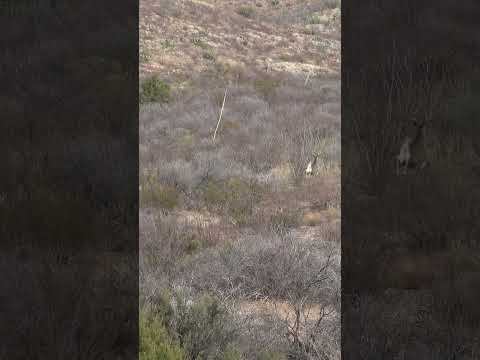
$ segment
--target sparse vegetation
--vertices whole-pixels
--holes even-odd
[[[169,360],[184,360],[185,356],[184,352],[180,346],[171,339],[164,324],[162,319],[158,315],[145,313],[145,311],[141,311],[139,318],[140,322],[139,329],[140,333],[139,356],[140,360],[156,360],[160,359]]]
[[[193,45],[199,47],[203,49],[208,49],[208,46],[201,37],[195,37],[191,40]]]
[[[207,60],[211,61],[215,60],[215,56],[212,52],[208,51],[206,51],[202,53],[202,57]]]
[[[311,16],[310,17],[308,21],[309,24],[321,24],[323,22],[322,19],[319,14],[315,14]]]
[[[339,218],[340,213],[325,208],[305,218],[298,202],[304,201],[311,203],[320,196],[327,196],[326,202],[338,210],[339,201],[333,188],[322,195],[312,193],[303,175],[308,157],[315,151],[319,153],[317,175],[308,180],[315,182],[339,177],[338,113],[335,106],[319,106],[318,102],[327,104],[336,98],[318,86],[323,80],[314,78],[309,89],[305,88],[304,79],[291,77],[281,81],[267,78],[254,79],[247,83],[229,86],[224,122],[219,130],[216,143],[211,140],[224,90],[211,80],[200,95],[181,97],[167,107],[148,105],[142,107],[140,133],[141,145],[140,162],[145,174],[157,174],[141,176],[141,237],[141,272],[142,294],[154,294],[156,288],[165,289],[177,283],[193,302],[207,295],[227,312],[217,321],[233,326],[230,339],[222,346],[190,333],[175,336],[189,360],[210,346],[224,349],[223,358],[285,358],[289,353],[302,354],[306,345],[319,351],[328,343],[329,358],[336,359],[337,334],[334,330],[335,315],[319,328],[299,320],[318,342],[314,344],[283,322],[283,311],[302,314],[311,309],[302,305],[326,295],[330,304],[335,304],[332,289],[339,286],[338,255],[327,260],[329,251],[338,252],[338,233],[331,236],[331,226],[322,230],[326,222]],[[326,288],[318,287],[294,300],[292,290],[302,294],[302,288],[292,289],[294,282],[308,282],[308,272],[302,266],[327,271],[330,284]],[[274,299],[282,304],[266,308],[250,317],[244,318],[242,307],[264,298]],[[205,327],[206,313],[194,315],[185,310],[185,330]],[[318,231],[321,237],[298,236],[303,232]],[[244,331],[251,326],[257,338],[250,338]],[[153,207],[161,212],[154,215],[145,209]],[[284,268],[298,269],[293,273],[282,274]],[[312,261],[328,261],[327,270],[320,264]],[[228,326],[212,320],[216,327]],[[146,299],[144,306],[151,307],[153,303]],[[160,135],[163,140],[155,145],[155,139]],[[260,319],[266,323],[261,326],[257,323]],[[286,338],[285,331],[294,331]],[[312,184],[312,190],[322,186]],[[173,322],[166,327],[172,330]]]
[[[169,84],[162,80],[156,75],[154,75],[144,80],[141,84],[140,97],[140,103],[146,103],[153,102],[164,103],[168,102],[171,98],[171,89]]]
[[[150,61],[151,57],[151,56],[150,52],[146,49],[144,47],[140,46],[139,55],[139,62],[143,63],[147,63]]]
[[[261,95],[265,97],[267,97],[273,94],[280,84],[280,81],[277,79],[256,79],[254,83],[255,90]]]
[[[247,18],[251,18],[253,17],[255,13],[255,9],[253,7],[249,6],[242,6],[237,9],[237,13]]]
[[[178,203],[179,194],[175,188],[170,186],[165,186],[157,182],[148,182],[142,189],[140,193],[140,201],[143,206],[158,206],[164,209],[173,209]]]
[[[340,149],[339,82],[319,75],[312,76],[305,87],[305,74],[261,70],[230,55],[267,41],[253,35],[249,26],[267,26],[264,10],[278,11],[280,1],[272,1],[272,6],[230,4],[229,15],[237,24],[247,24],[243,34],[230,34],[228,28],[214,29],[191,17],[196,29],[184,37],[168,55],[177,54],[180,62],[191,54],[196,54],[191,73],[164,77],[173,85],[184,81],[176,78],[187,74],[189,84],[169,99],[168,104],[160,101],[142,104],[140,111],[140,253],[140,282],[141,308],[148,317],[156,316],[167,335],[162,338],[163,343],[180,351],[185,360],[202,359],[236,360],[255,359],[269,360],[304,359],[339,359],[339,289],[340,284],[339,201],[338,197]],[[305,165],[314,151],[320,154],[314,177],[304,178]],[[324,208],[319,209],[320,216],[307,224],[304,215],[319,204],[330,203],[335,211]],[[208,18],[218,10],[198,2],[193,13],[200,12]],[[292,67],[304,62],[304,55],[289,56]],[[227,94],[221,122],[213,140],[226,88]],[[284,27],[277,27],[275,36],[283,36]],[[230,48],[226,50],[222,41],[228,37]],[[175,27],[186,31],[191,26]],[[290,48],[283,53],[294,53]]]
[[[298,216],[295,212],[282,209],[272,215],[269,221],[271,225],[272,230],[280,233],[287,232],[292,229],[293,229],[299,225],[299,220]]]

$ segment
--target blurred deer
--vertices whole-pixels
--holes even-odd
[[[314,154],[312,160],[309,161],[305,170],[305,175],[308,177],[313,175],[314,173],[314,169],[316,165],[319,155],[318,154]]]
[[[397,175],[403,174],[407,174],[408,169],[415,169],[420,170],[426,167],[429,164],[426,160],[426,147],[425,143],[426,121],[418,121],[414,118],[412,122],[414,131],[413,138],[409,135],[406,136],[398,154],[396,157],[396,171]]]

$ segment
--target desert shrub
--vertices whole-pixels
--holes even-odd
[[[239,8],[238,7],[237,12],[238,14],[247,18],[251,18],[254,16],[255,12],[254,8],[250,6],[243,6]]]
[[[193,135],[194,134],[185,134],[178,139],[178,143],[183,146],[186,147],[191,147],[194,145],[195,139]]]
[[[196,299],[194,299],[184,292],[180,290],[173,294],[170,301],[173,311],[172,316],[169,322],[171,331],[182,346],[188,359],[206,359],[223,354],[220,358],[231,359],[235,359],[233,349],[233,345],[238,335],[227,311],[217,299],[209,295],[203,295]]]
[[[179,192],[187,194],[188,198],[193,198],[197,190],[205,189],[205,186],[210,182],[224,182],[230,177],[238,177],[247,178],[251,177],[251,173],[249,169],[235,161],[233,152],[229,149],[224,147],[214,151],[209,149],[205,151],[199,149],[212,146],[209,138],[205,145],[202,143],[189,145],[191,137],[184,137],[185,145],[176,146],[170,154],[164,152],[161,157],[154,159],[154,163],[148,166],[158,169],[155,179],[156,182],[176,188]],[[180,154],[185,154],[185,159],[179,158]],[[196,153],[189,150],[196,147]],[[141,177],[141,184],[145,182]],[[148,176],[141,176],[146,179]]]
[[[203,52],[202,57],[206,60],[211,61],[215,60],[215,56],[212,52],[208,51],[204,51],[206,52]]]
[[[161,42],[161,47],[166,50],[169,49],[174,49],[175,47],[175,43],[174,41],[169,39],[166,39]]]
[[[177,206],[179,202],[179,193],[174,187],[161,184],[154,178],[151,179],[142,186],[140,193],[140,202],[142,206],[151,207],[159,207],[167,210],[171,210]]]
[[[340,147],[340,140],[338,135],[328,135],[330,136],[323,137],[317,140],[316,144],[314,147],[314,153],[318,154],[317,165],[317,172],[329,172],[333,171],[340,170],[340,158],[341,154]]]
[[[270,351],[262,351],[259,356],[259,360],[285,360],[288,358],[283,354],[278,352]]]
[[[223,352],[222,356],[221,357],[222,360],[240,360],[245,359],[243,355],[239,349],[234,345],[230,344]]]
[[[139,334],[140,338],[139,349],[139,356],[140,360],[182,360],[186,358],[183,349],[171,339],[165,327],[161,318],[157,315],[149,314],[144,311],[140,311],[139,322]]]
[[[277,325],[270,330],[276,332],[276,338],[287,342],[294,353],[298,354],[300,342],[307,343],[321,351],[339,352],[339,328],[340,263],[339,246],[331,242],[317,239],[299,239],[289,234],[264,233],[256,236],[246,236],[235,242],[221,248],[200,254],[191,260],[191,270],[188,274],[194,286],[200,291],[210,291],[224,297],[243,297],[249,299],[266,298],[281,302],[298,322],[300,327],[294,331],[297,339],[285,338],[285,332],[293,329],[290,325],[280,319]],[[304,315],[321,311],[321,307],[314,310],[308,305],[313,303],[334,306],[336,310],[319,323],[307,321]]]
[[[205,203],[209,206],[227,210],[228,214],[233,217],[238,225],[242,225],[248,223],[251,218],[255,201],[257,200],[261,190],[260,186],[253,181],[249,181],[236,177],[223,181],[217,182],[209,181],[203,189],[203,198]]]
[[[158,176],[158,180],[163,183],[176,188],[180,191],[185,191],[190,192],[194,186],[198,184],[201,179],[201,174],[194,168],[194,164],[188,161],[179,159],[172,162],[162,162]]]
[[[273,79],[269,78],[271,79],[258,79],[254,81],[254,87],[257,92],[258,93],[263,96],[266,97],[273,95],[275,91],[280,84],[280,80]]]
[[[296,227],[299,223],[298,215],[294,212],[290,211],[282,210],[271,215],[269,222],[270,226],[273,231],[282,233]]]
[[[139,52],[139,61],[141,64],[146,63],[148,63],[151,59],[151,54],[148,49],[147,49],[144,47],[140,47]]]
[[[149,303],[144,304],[144,309],[148,309],[148,314],[145,310],[141,311],[141,322],[148,324],[154,323],[156,328],[163,329],[160,333],[162,336],[161,341],[181,350],[182,359],[204,359],[239,360],[244,358],[237,345],[239,337],[238,328],[226,309],[217,298],[207,294],[194,295],[189,289],[179,287],[171,291],[160,291],[160,295],[150,298]],[[159,339],[158,333],[153,339]]]
[[[180,259],[189,254],[193,253],[204,246],[205,242],[197,228],[183,221],[178,220],[175,216],[170,215],[154,214],[147,215],[142,213],[140,217],[141,230],[140,237],[140,247],[141,259],[140,266],[142,277],[161,276],[174,272],[176,263]]]
[[[225,296],[230,295],[232,290],[237,296],[259,296],[296,302],[305,299],[322,299],[327,303],[333,303],[340,292],[340,269],[339,248],[337,244],[321,239],[311,239],[299,240],[290,234],[266,233],[250,237],[246,236],[233,243],[209,252],[200,253],[195,257],[191,259],[194,286],[200,291],[217,291]],[[229,288],[230,284],[236,284],[235,289]]]
[[[223,187],[219,184],[212,181],[209,181],[206,185],[204,189],[204,201],[208,204],[215,204],[213,205],[223,204],[227,202],[227,195]]]
[[[195,37],[191,40],[193,45],[201,48],[205,50],[208,49],[208,44],[204,42],[205,41],[201,38],[199,37]]]
[[[341,0],[324,0],[324,4],[325,8],[332,9],[342,8],[341,7]]]
[[[308,19],[308,23],[311,24],[320,24],[322,23],[322,19],[319,14],[315,14],[309,17],[311,18]]]
[[[160,79],[156,74],[144,80],[141,84],[140,95],[140,103],[148,103],[155,102],[164,103],[168,102],[171,98],[171,89],[169,84]]]

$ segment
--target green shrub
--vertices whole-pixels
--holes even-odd
[[[196,359],[212,350],[216,348],[222,349],[228,346],[232,332],[227,331],[229,324],[227,320],[227,312],[214,297],[206,295],[201,298],[189,307],[180,310],[179,326],[177,330],[182,343],[191,359]]]
[[[171,210],[177,206],[180,198],[178,190],[172,186],[167,186],[160,183],[159,182],[156,177],[153,176],[143,181],[140,193],[140,200],[141,206],[159,207],[167,210]]]
[[[170,49],[174,49],[175,48],[175,44],[173,40],[166,39],[161,42],[161,47],[166,50]]]
[[[141,83],[140,96],[140,103],[148,103],[155,102],[164,103],[168,102],[171,98],[171,88],[169,84],[160,79],[157,75],[153,75],[145,80]]]
[[[253,7],[249,6],[243,6],[239,8],[238,7],[237,12],[238,14],[247,18],[252,18],[254,15],[255,11]]]
[[[320,24],[322,23],[322,19],[319,14],[315,14],[311,16],[310,16],[308,20],[308,23],[313,25]]]
[[[139,336],[140,336],[139,355],[140,360],[182,360],[186,358],[183,349],[171,339],[160,317],[140,311]]]
[[[192,43],[193,45],[201,48],[205,50],[208,49],[208,44],[207,44],[199,37],[196,37],[192,38]]]

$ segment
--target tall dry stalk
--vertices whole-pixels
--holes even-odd
[[[223,99],[223,101],[219,117],[216,127],[213,137],[213,141],[215,141],[216,135],[222,118],[224,107],[227,93],[227,89],[226,87]]]

